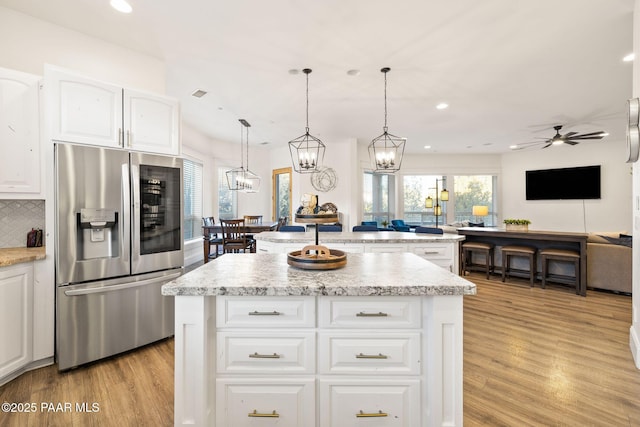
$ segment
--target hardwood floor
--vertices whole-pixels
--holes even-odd
[[[478,285],[478,295],[464,298],[464,424],[468,426],[640,426],[640,371],[635,368],[629,348],[629,327],[631,323],[631,297],[591,291],[586,298],[578,296],[568,287],[549,285],[544,291],[537,285],[532,290],[526,280],[513,279],[503,284],[497,276],[488,281],[480,273],[468,277]],[[37,403],[36,413],[0,413],[0,426],[171,426],[173,421],[173,340],[169,339],[133,352],[61,374],[52,366],[29,372],[0,389],[0,402]],[[84,403],[98,403],[99,412],[85,413],[76,411],[75,405]],[[74,410],[54,412],[49,403],[71,403]]]

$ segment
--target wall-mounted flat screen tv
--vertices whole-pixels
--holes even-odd
[[[601,199],[601,169],[600,165],[589,166],[540,170],[532,170],[526,171],[526,200],[551,200],[574,199]]]

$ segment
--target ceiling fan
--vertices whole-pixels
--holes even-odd
[[[601,139],[609,134],[604,131],[600,131],[581,134],[577,132],[569,132],[563,135],[559,133],[563,126],[561,125],[557,125],[553,127],[556,133],[552,138],[548,139],[544,138],[544,140],[515,145],[509,147],[515,150],[519,149],[523,149],[533,145],[544,144],[543,148],[547,148],[553,145],[560,145],[564,144],[571,145],[576,145],[585,140],[592,140]]]

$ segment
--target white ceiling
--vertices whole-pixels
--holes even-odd
[[[598,143],[625,139],[626,101],[632,94],[632,64],[621,61],[632,49],[632,17],[634,0],[290,0],[130,0],[134,12],[126,16],[112,10],[106,0],[0,0],[0,5],[160,58],[167,65],[167,94],[180,99],[184,122],[217,140],[240,141],[239,117],[251,122],[250,144],[266,142],[277,146],[305,133],[305,75],[291,75],[288,70],[314,69],[309,78],[309,122],[311,134],[322,139],[330,150],[331,142],[355,137],[363,145],[381,133],[384,120],[384,78],[379,68],[388,66],[388,132],[408,138],[407,152],[425,153],[424,145],[431,145],[434,153],[496,153],[509,151],[509,145],[554,136],[553,125],[564,124],[563,131],[589,132],[606,129],[611,135]],[[200,100],[189,95],[198,88],[209,92]],[[441,101],[451,105],[446,111],[434,108]],[[346,74],[351,69],[361,70],[357,77]]]

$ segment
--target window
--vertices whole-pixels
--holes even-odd
[[[363,178],[363,221],[375,221],[380,225],[384,225],[383,221],[389,222],[396,215],[391,209],[394,205],[395,175],[377,174],[370,172],[365,172]]]
[[[237,217],[237,191],[230,191],[228,184],[226,174],[231,168],[220,167],[218,170],[218,219],[233,219]]]
[[[443,214],[438,217],[438,225],[446,223],[447,208],[448,202],[444,202],[440,199],[442,190],[446,188],[446,178],[439,176],[428,175],[408,176],[403,176],[403,193],[404,199],[403,218],[406,223],[433,226],[436,224],[436,218],[434,214],[436,202],[436,188],[437,190],[438,204],[441,208]],[[425,201],[428,197],[432,197],[434,207],[430,208],[425,208]]]
[[[200,237],[202,234],[201,230],[203,191],[202,187],[203,179],[203,168],[202,164],[196,162],[188,159],[184,159],[183,164],[183,174],[184,222],[183,226],[184,230],[184,239],[185,241]]]
[[[276,169],[272,171],[273,216],[273,221],[277,220],[282,217],[287,217],[287,223],[292,222],[292,209],[291,200],[292,196],[291,181],[292,167]]]
[[[487,175],[469,175],[467,176],[454,176],[454,182],[455,204],[455,220],[458,221],[468,220],[472,222],[483,222],[487,225],[497,225],[497,220],[496,203],[495,199],[497,180],[497,176]],[[489,206],[489,215],[486,217],[473,217],[471,208],[475,205]]]

